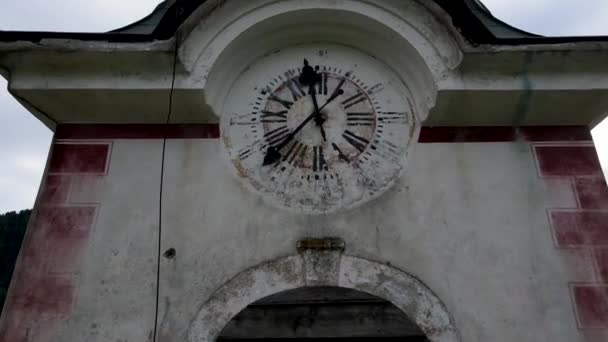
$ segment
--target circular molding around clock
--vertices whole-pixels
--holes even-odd
[[[435,103],[438,86],[461,63],[463,54],[458,38],[449,24],[449,16],[428,0],[408,1],[385,1],[351,0],[334,1],[318,0],[253,0],[221,2],[215,6],[209,5],[197,12],[182,26],[179,61],[189,75],[178,81],[180,86],[192,89],[202,89],[205,102],[216,115],[222,116],[221,106],[233,83],[248,66],[264,56],[288,47],[316,42],[344,45],[359,50],[389,65],[395,74],[407,84],[414,100],[414,106],[421,122]]]

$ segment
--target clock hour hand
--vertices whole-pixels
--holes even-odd
[[[314,85],[310,85],[310,92],[314,106],[315,112],[316,113],[315,118],[315,122],[320,129],[321,135],[323,139],[323,141],[327,141],[326,136],[325,130],[324,129],[323,124],[325,121],[321,114],[316,97],[316,93]]]
[[[304,60],[304,65],[300,76],[299,81],[302,85],[309,86],[309,94],[311,95],[314,106],[315,112],[315,117],[314,117],[316,125],[320,128],[320,130],[323,140],[326,141],[326,136],[325,131],[322,125],[325,121],[321,114],[318,104],[316,96],[316,85],[321,82],[321,76],[316,71],[309,63],[305,58]]]
[[[327,140],[326,135],[324,128],[321,123],[321,125],[319,125],[321,135],[324,142],[328,141]]]
[[[324,105],[319,108],[319,110],[315,110],[301,123],[280,143],[278,145],[269,147],[264,158],[263,165],[264,166],[270,165],[280,161],[281,157],[280,150],[286,146],[302,129],[305,125],[313,119],[317,113],[324,108],[339,96],[343,94],[343,92],[341,89],[333,93],[332,96],[328,99]]]

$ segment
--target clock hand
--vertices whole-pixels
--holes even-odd
[[[302,71],[298,81],[302,84],[309,87],[309,94],[311,95],[314,106],[316,113],[314,118],[316,125],[320,128],[320,132],[324,141],[326,141],[326,136],[323,124],[325,120],[322,116],[317,101],[315,88],[317,84],[321,82],[322,77],[316,71],[309,63],[306,58],[304,59]]]
[[[347,79],[343,78],[342,79],[337,86],[330,97],[327,103],[323,107],[319,109],[316,99],[316,94],[315,90],[313,86],[310,87],[310,92],[312,96],[317,116],[315,116],[315,120],[320,129],[321,134],[324,141],[326,142],[326,134],[324,129],[323,124],[326,120],[321,116],[321,111],[327,104],[338,96],[343,94],[345,92],[341,88]],[[346,158],[342,158],[346,161],[349,160]],[[305,59],[305,66],[307,62]]]
[[[341,88],[347,79],[343,78],[342,79],[339,83],[330,97],[330,98],[336,95],[336,93],[341,92],[343,93],[343,90]]]
[[[315,122],[320,129],[321,135],[323,139],[323,141],[327,141],[326,136],[325,130],[324,129],[323,124],[325,120],[322,116],[317,101],[316,96],[316,92],[313,84],[310,87],[310,94],[312,98],[316,115],[315,116]]]
[[[311,114],[290,133],[282,142],[275,146],[270,146],[267,150],[266,155],[263,162],[263,166],[265,166],[273,164],[280,160],[281,158],[280,150],[286,146],[299,132],[305,125],[313,119],[318,112],[323,109],[334,100],[339,96],[343,94],[343,90],[340,89],[330,96],[324,105],[319,108],[319,111],[314,110]]]
[[[324,142],[326,142],[327,141],[326,136],[326,134],[324,128],[321,123],[321,125],[319,125],[320,131],[322,137]]]

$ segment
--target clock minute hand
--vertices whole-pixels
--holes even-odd
[[[315,121],[316,125],[320,128],[320,132],[323,139],[323,141],[327,141],[326,136],[325,130],[324,129],[323,124],[325,121],[321,114],[321,110],[318,105],[314,85],[310,85],[310,95],[311,95],[314,106],[315,112]]]
[[[343,78],[342,79],[337,86],[330,97],[328,99],[326,103],[319,109],[316,99],[316,92],[312,84],[310,87],[310,92],[313,99],[313,103],[315,107],[315,114],[316,112],[315,120],[320,129],[321,134],[324,141],[326,141],[326,134],[324,129],[322,125],[326,121],[321,115],[321,110],[328,104],[336,98],[345,92],[341,89],[346,80],[347,79]]]
[[[317,113],[338,97],[344,93],[341,89],[333,93],[326,103],[317,110],[315,110],[286,137],[281,143],[276,146],[270,146],[267,150],[267,152],[263,162],[263,166],[265,166],[273,164],[280,160],[282,156],[281,157],[280,150],[283,148],[301,131],[303,127],[315,117]]]

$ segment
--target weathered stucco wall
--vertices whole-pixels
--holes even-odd
[[[0,342],[48,341],[148,341],[154,328],[158,237],[159,190],[162,141],[88,140],[56,140],[53,145],[50,159],[32,218],[29,224],[0,324]]]
[[[96,130],[95,139],[57,140],[27,236],[0,326],[0,341],[152,341],[155,322],[159,223],[159,208],[162,204],[160,253],[174,247],[176,256],[160,258],[157,341],[185,341],[204,303],[224,284],[247,269],[297,254],[296,245],[301,238],[332,236],[345,240],[345,255],[386,264],[418,279],[444,304],[462,341],[605,341],[608,330],[606,257],[608,193],[591,141],[578,130],[559,128],[525,131],[506,130],[424,129],[409,158],[409,170],[389,193],[357,209],[329,216],[301,216],[272,208],[248,190],[230,173],[219,139],[202,139],[200,134],[182,133],[182,139],[169,139],[166,144],[164,173],[161,177],[162,139],[153,133],[142,139],[114,139],[100,139]],[[162,202],[159,195],[161,178],[163,184]],[[215,130],[204,137],[217,136]]]
[[[391,300],[425,331],[432,341],[515,341],[598,342],[608,340],[608,194],[587,127],[513,128],[522,125],[588,125],[606,112],[607,71],[605,42],[527,45],[474,45],[453,26],[454,19],[432,1],[348,0],[209,1],[191,14],[170,40],[138,43],[45,39],[35,43],[16,41],[0,43],[0,60],[13,93],[55,131],[57,135],[0,324],[0,342],[108,341],[125,342],[209,341],[220,328],[205,325],[211,305],[223,320],[263,294],[309,284],[310,267],[295,245],[304,238],[336,237],[346,244],[339,257],[313,263],[322,285],[349,286]],[[251,127],[252,138],[264,129],[261,102],[276,101],[264,87],[270,81],[287,85],[276,72],[295,71],[291,60],[329,55],[318,42],[350,47],[332,50],[333,73],[372,79],[369,90],[385,83],[386,98],[374,99],[372,111],[401,117],[405,106],[415,117],[406,129],[395,129],[393,137],[420,132],[420,125],[459,125],[508,127],[423,128],[407,157],[407,169],[390,190],[363,206],[329,215],[305,215],[273,208],[235,176],[216,123],[251,112],[257,116],[236,124]],[[316,109],[316,113],[347,120],[371,114],[351,106],[352,97],[343,101],[338,116]],[[271,144],[301,123],[285,119],[286,125],[258,136]],[[391,141],[375,142],[370,135],[352,146],[361,153]],[[317,42],[305,54],[293,46]],[[314,153],[315,165],[326,163],[323,153]],[[382,108],[390,103],[399,108],[385,112]],[[235,288],[235,279],[251,280]],[[406,152],[393,152],[402,163]],[[331,131],[347,134],[337,124]]]

